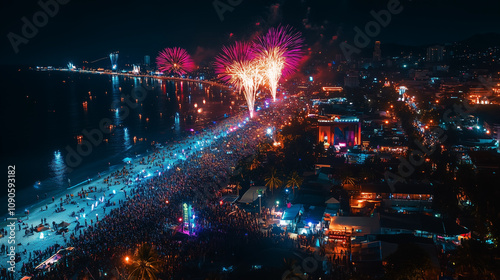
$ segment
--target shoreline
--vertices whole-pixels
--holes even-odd
[[[136,178],[146,179],[161,174],[162,169],[174,167],[180,160],[184,160],[198,152],[197,146],[209,149],[209,143],[222,140],[229,131],[226,132],[228,126],[234,126],[233,122],[242,122],[246,115],[242,111],[219,122],[215,125],[206,128],[198,134],[186,136],[163,147],[137,156],[130,163],[124,163],[123,169],[118,166],[114,169],[101,173],[101,176],[88,182],[83,181],[54,195],[54,201],[48,196],[31,206],[29,216],[21,213],[16,213],[16,218],[24,223],[19,231],[19,223],[16,223],[16,233],[17,253],[21,253],[21,262],[16,263],[16,272],[19,277],[21,264],[26,261],[29,253],[45,249],[54,244],[65,244],[65,236],[55,234],[52,223],[69,222],[67,237],[72,231],[78,238],[79,232],[74,229],[78,221],[93,221],[90,215],[95,213],[97,219],[102,210],[105,217],[113,209],[120,206],[119,201],[128,199],[127,192],[138,183]],[[44,217],[50,229],[44,232],[43,241],[39,239],[42,234],[36,233],[28,236],[22,231],[31,226],[36,227]],[[62,212],[53,211],[59,204],[64,201],[63,206],[66,210]],[[128,170],[126,176],[112,176],[124,169]],[[79,198],[78,193],[83,191],[88,192],[88,198]],[[89,202],[96,203],[96,207],[88,211]],[[0,227],[5,228],[9,221],[3,219]],[[112,202],[110,206],[98,202],[99,200]],[[4,254],[1,268],[5,265],[7,258]],[[83,217],[78,212],[85,208]],[[77,217],[69,216],[74,211]],[[7,240],[1,237],[2,243]],[[43,205],[48,206],[46,211]],[[147,162],[142,162],[143,158]],[[110,185],[110,181],[115,183]],[[27,254],[22,254],[24,250]]]

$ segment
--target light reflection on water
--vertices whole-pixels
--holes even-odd
[[[49,165],[51,171],[50,174],[52,183],[55,183],[58,187],[63,186],[65,182],[65,178],[67,170],[67,167],[64,161],[64,159],[59,150],[54,152],[54,155],[52,160],[50,164]]]
[[[124,127],[126,128],[123,128],[124,140],[124,144],[126,152],[127,151],[131,149],[132,147],[130,140],[129,131],[128,133],[128,128]]]
[[[208,123],[219,120],[226,114],[235,113],[230,108],[230,102],[238,99],[235,95],[218,87],[189,82],[172,81],[147,78],[132,78],[120,76],[75,75],[68,77],[65,73],[54,73],[54,79],[48,85],[37,83],[40,88],[38,100],[52,99],[45,103],[39,102],[36,108],[39,113],[36,118],[27,120],[31,125],[47,128],[47,144],[37,146],[37,150],[47,151],[38,156],[36,166],[32,157],[24,163],[23,169],[38,169],[33,174],[26,176],[25,189],[30,191],[26,196],[26,205],[36,202],[36,195],[43,197],[44,193],[56,192],[68,188],[68,179],[74,185],[105,171],[111,166],[121,164],[124,157],[133,157],[151,149],[151,142],[165,143],[190,134],[191,129],[200,130]],[[81,136],[84,129],[90,132],[100,129],[100,121],[109,117],[113,126],[112,133],[103,133],[103,140],[93,147],[90,155],[83,157],[83,162],[70,173],[65,162],[69,151],[65,148],[77,149],[77,136]],[[131,106],[121,100],[121,96],[131,96],[133,87],[144,87],[147,92],[146,99],[138,104],[130,97]],[[43,78],[43,73],[33,73]],[[127,109],[129,116],[123,117]],[[201,108],[201,114],[196,111]],[[61,83],[65,79],[68,83]],[[87,140],[83,135],[83,140]]]

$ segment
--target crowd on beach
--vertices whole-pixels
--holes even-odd
[[[151,243],[166,262],[164,272],[172,277],[186,269],[186,264],[194,262],[202,263],[207,258],[213,260],[220,256],[233,253],[243,241],[247,243],[266,236],[259,228],[257,214],[248,213],[234,205],[220,205],[220,190],[226,186],[239,159],[252,155],[269,125],[279,125],[289,117],[285,114],[270,114],[263,111],[257,120],[245,120],[242,116],[232,118],[200,134],[192,135],[182,142],[183,150],[177,150],[173,147],[159,149],[135,163],[141,166],[142,172],[133,173],[133,166],[127,166],[99,179],[104,181],[108,189],[92,187],[83,188],[74,195],[67,195],[65,199],[61,198],[60,209],[65,204],[85,201],[97,201],[101,196],[103,201],[103,213],[84,219],[80,219],[64,240],[64,244],[55,244],[44,250],[31,252],[23,258],[22,275],[33,275],[35,279],[68,279],[75,275],[92,275],[102,277],[107,273],[120,274],[124,264],[124,257],[133,255],[135,248],[143,243]],[[189,203],[193,208],[196,215],[195,237],[189,237],[182,233],[179,226],[183,203]],[[63,247],[74,247],[72,251],[54,266],[43,270],[36,270],[35,267]],[[112,206],[108,188],[119,185],[126,198],[117,202],[118,206],[106,213],[106,206]],[[200,146],[200,141],[207,144]]]

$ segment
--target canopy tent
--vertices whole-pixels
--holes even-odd
[[[132,158],[128,157],[127,157],[123,159],[123,162],[128,163],[132,161]]]
[[[340,202],[336,199],[333,197],[332,197],[326,201],[325,204],[339,204]]]
[[[48,268],[53,264],[56,263],[63,257],[68,253],[74,249],[74,247],[67,247],[69,248],[62,249],[57,251],[57,253],[53,255],[43,262],[36,267],[35,268],[35,269],[40,270],[44,270]]]
[[[41,224],[37,226],[35,230],[36,232],[40,232],[45,231],[50,229],[50,228],[45,226],[42,224]]]
[[[264,186],[253,186],[255,187],[250,187],[243,195],[239,201],[241,203],[252,203],[258,199],[259,198],[259,194],[263,195],[265,192],[267,188]]]
[[[294,220],[299,214],[303,212],[303,205],[299,204],[295,204],[289,208],[285,209],[284,214],[283,212],[282,219],[280,219],[284,221],[287,220]]]
[[[64,221],[60,223],[56,226],[61,227],[66,227],[70,225],[70,223],[64,222]]]
[[[48,268],[54,263],[56,263],[59,259],[63,258],[61,257],[63,256],[58,253],[56,253],[36,267],[35,269],[40,270],[44,270]]]

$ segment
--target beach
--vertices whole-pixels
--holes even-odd
[[[114,209],[118,208],[130,195],[133,188],[143,180],[161,175],[164,171],[175,167],[179,163],[194,155],[198,154],[202,151],[211,148],[211,144],[215,141],[222,141],[226,135],[236,131],[245,125],[247,121],[242,113],[238,115],[223,121],[201,133],[193,135],[164,147],[158,147],[148,154],[133,158],[123,164],[123,168],[111,172],[101,173],[94,179],[80,183],[70,187],[59,195],[54,197],[46,197],[40,198],[39,202],[29,209],[29,214],[17,215],[16,232],[15,240],[17,245],[16,252],[20,254],[20,260],[16,264],[16,276],[21,277],[20,273],[23,262],[29,259],[31,254],[43,251],[57,243],[60,247],[65,247],[71,233],[77,238],[85,227],[91,226],[103,218]],[[66,226],[69,232],[58,234],[57,231],[63,227],[58,225],[63,222],[70,224]],[[8,255],[2,254],[2,267],[8,266]],[[3,236],[0,240],[6,245],[7,238]],[[36,231],[40,224],[44,225],[42,231]],[[2,229],[7,229],[7,222],[2,223]]]

